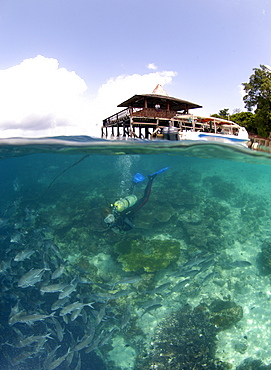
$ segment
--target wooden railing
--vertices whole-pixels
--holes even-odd
[[[124,120],[130,116],[130,112],[129,108],[127,108],[123,110],[103,120],[103,125],[104,127],[112,125]]]
[[[110,126],[126,120],[129,116],[136,117],[159,118],[170,119],[176,115],[175,111],[159,109],[151,108],[127,108],[103,120],[103,127]]]
[[[139,110],[137,110],[133,109],[131,116],[141,117],[156,118],[163,118],[170,119],[176,115],[176,113],[175,111],[159,109],[151,108],[143,108]]]

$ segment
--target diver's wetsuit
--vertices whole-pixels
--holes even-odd
[[[152,183],[157,174],[155,174],[150,176],[142,198],[137,201],[133,206],[122,212],[116,217],[115,223],[110,227],[116,227],[121,231],[128,231],[132,229],[134,225],[133,226],[132,220],[136,212],[142,208],[149,199],[150,193],[151,193]]]

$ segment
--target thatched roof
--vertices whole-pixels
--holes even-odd
[[[118,107],[125,107],[144,108],[144,103],[146,98],[149,106],[153,105],[160,104],[161,108],[162,109],[166,109],[167,105],[167,102],[169,102],[170,110],[179,111],[184,110],[188,111],[187,110],[195,108],[203,108],[200,105],[187,101],[168,96],[155,94],[151,93],[153,94],[147,94],[135,95],[127,100],[118,105]]]

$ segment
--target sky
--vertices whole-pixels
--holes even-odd
[[[170,96],[190,101],[204,107],[190,112],[199,115],[208,116],[226,108],[232,113],[236,110],[244,111],[242,83],[247,82],[254,69],[262,64],[271,66],[271,0],[60,0],[0,0],[0,137],[37,137],[63,135],[86,135],[99,137],[103,119],[121,110],[117,105],[135,94],[151,93],[157,84],[161,84]]]

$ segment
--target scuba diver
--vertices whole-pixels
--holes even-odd
[[[113,211],[107,215],[104,219],[104,223],[112,230],[117,233],[123,233],[132,229],[134,226],[132,221],[136,212],[140,210],[146,203],[149,199],[151,192],[152,184],[155,177],[162,172],[168,169],[170,167],[166,167],[148,176],[148,182],[145,189],[144,194],[142,198],[138,200],[136,195],[132,194],[134,189],[135,185],[145,180],[145,178],[142,174],[138,173],[134,176],[131,187],[129,193],[131,194],[123,198],[121,198],[111,205]]]

